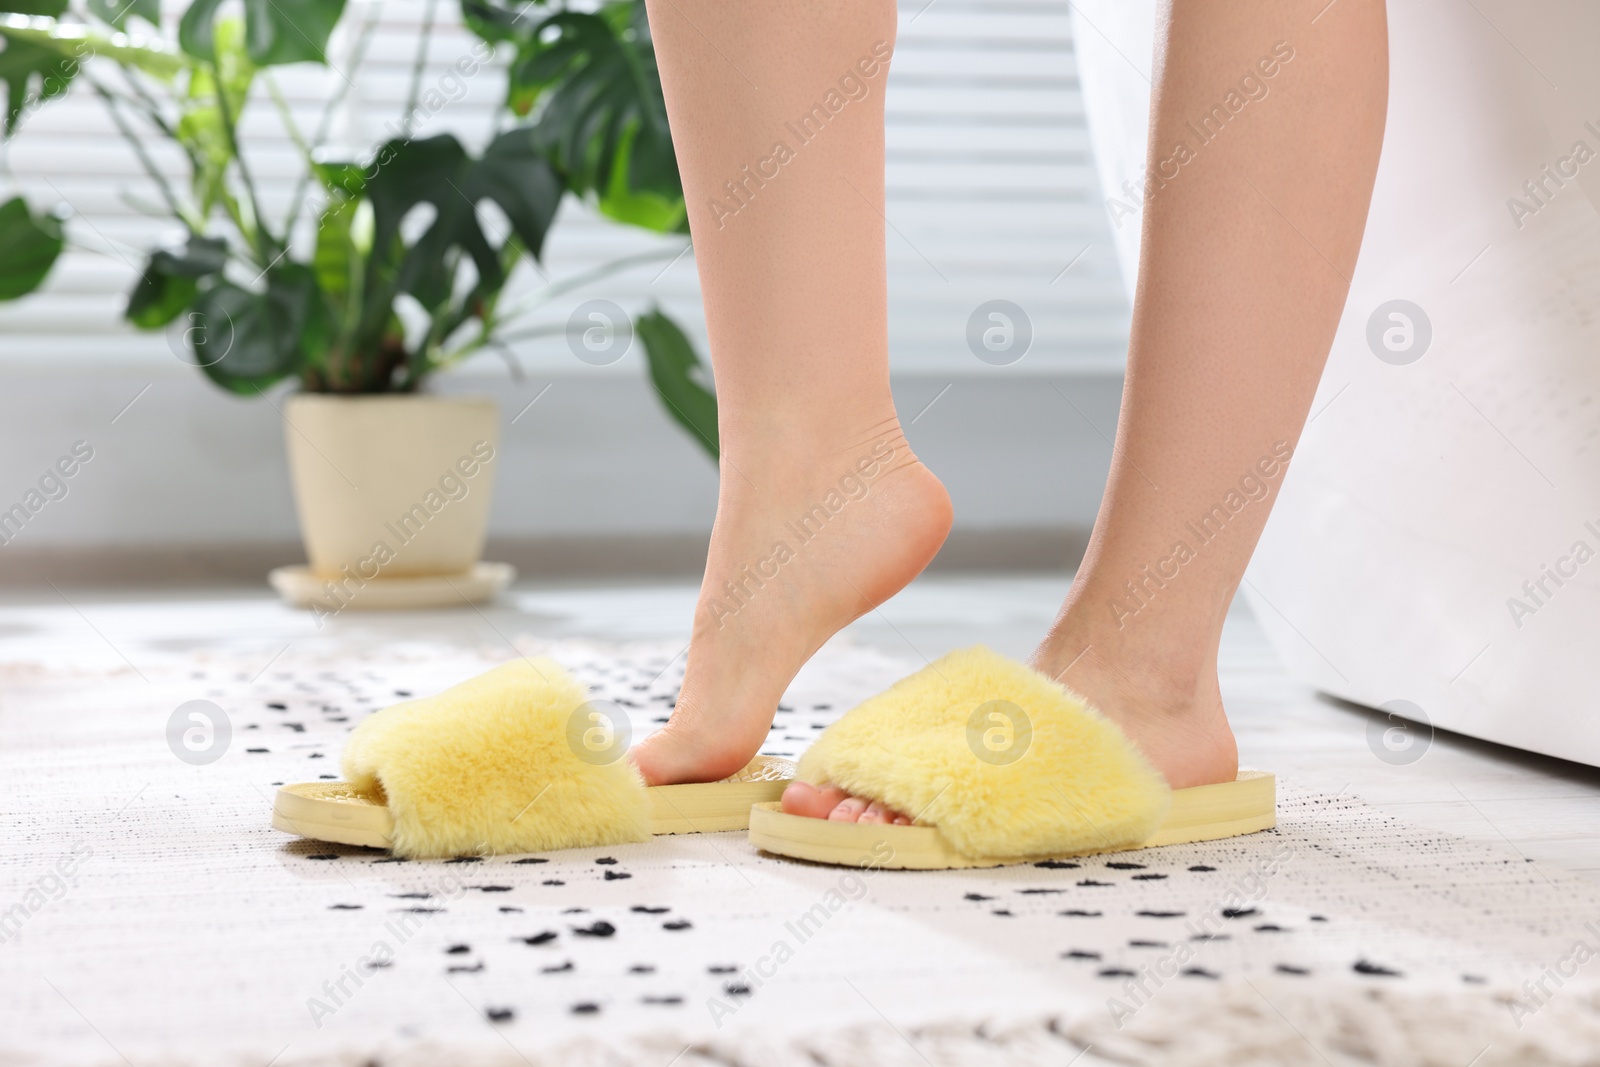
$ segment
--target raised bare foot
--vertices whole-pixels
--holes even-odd
[[[736,772],[756,754],[768,735],[779,699],[802,665],[838,630],[892,596],[918,575],[938,551],[951,525],[951,507],[943,486],[913,455],[894,416],[845,441],[815,442],[774,432],[761,453],[725,454],[723,484],[683,682],[670,722],[635,748],[631,756],[649,784],[714,781]]]
[[[1198,682],[1176,682],[1171,676],[1150,668],[1149,660],[1119,641],[1107,640],[1106,645],[1117,650],[1103,654],[1089,637],[1069,636],[1066,627],[1060,627],[1032,654],[1030,665],[1083,696],[1089,704],[1118,724],[1174,789],[1234,780],[1237,774],[1237,748],[1223,708],[1214,665],[1198,673]],[[791,814],[842,821],[905,824],[906,816],[828,785],[820,788],[797,782],[787,788],[782,799],[783,810]]]

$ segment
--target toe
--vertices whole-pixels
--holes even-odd
[[[861,815],[858,821],[863,823],[878,824],[886,824],[892,821],[893,812],[885,808],[880,802],[872,801],[865,812]]]
[[[837,804],[828,817],[830,821],[856,822],[860,817],[869,806],[869,801],[863,798],[849,797]]]
[[[781,798],[782,809],[785,813],[807,817],[825,819],[849,795],[832,785],[818,786],[796,781],[787,786]]]

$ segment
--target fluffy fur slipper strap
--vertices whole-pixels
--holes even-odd
[[[1170,789],[1120,729],[1050,678],[981,646],[951,653],[851,710],[823,733],[800,760],[798,778],[814,784],[829,783],[912,816],[918,824],[935,826],[953,848],[972,858],[1033,857],[1130,847],[1143,843],[1159,825],[1170,804]]]
[[[562,667],[547,658],[515,660],[434,696],[389,707],[369,717],[353,731],[343,757],[343,773],[358,790],[380,790],[393,817],[392,851],[410,857],[541,851],[644,840],[650,836],[644,785],[628,759],[600,762],[579,743],[569,742],[569,728],[588,725],[581,712],[587,693]]]

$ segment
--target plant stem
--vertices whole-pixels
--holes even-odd
[[[203,226],[203,221],[184,209],[164,174],[158,169],[146,150],[142,141],[128,124],[119,108],[117,98],[96,80],[85,75],[86,79],[105,105],[114,123],[127,141],[147,173],[157,186],[173,215],[194,234],[199,234]]]
[[[505,342],[544,336],[556,336],[566,332],[566,324],[547,324],[529,327],[507,334],[499,332],[506,319],[497,315],[497,305],[503,288],[483,299],[484,310],[481,327],[473,340],[429,363],[428,373],[451,366],[487,347],[495,348],[515,360]],[[538,294],[538,303],[542,303],[573,288],[604,278],[638,264],[667,258],[664,251],[638,254],[605,263],[590,271],[547,287]],[[463,314],[441,331],[441,340],[446,339],[466,320]],[[507,249],[514,258],[521,253],[514,240],[507,242]],[[513,312],[512,318],[529,309],[526,305]]]
[[[291,109],[279,86],[270,67],[262,73],[281,122],[290,139],[302,153],[308,165],[311,163],[311,147],[300,131],[293,117]]]
[[[562,323],[555,323],[538,326],[533,326],[510,333],[497,334],[494,340],[486,342],[475,342],[480,348],[483,343],[491,344],[549,336],[557,336],[563,334],[566,330],[566,325]]]
[[[170,139],[181,144],[174,130],[161,113],[159,103],[138,80],[133,71],[127,66],[119,65],[119,69],[130,89],[142,104],[145,116]]]
[[[402,122],[403,135],[409,139],[413,133],[413,118],[415,114],[420,94],[421,82],[424,74],[436,16],[437,0],[426,0],[422,25]]]
[[[252,238],[259,261],[258,266],[267,269],[275,259],[272,247],[277,243],[267,229],[254,181],[239,143],[234,117],[231,112],[223,77],[219,64],[213,62],[209,64],[218,102],[218,109],[234,160],[246,190],[251,209],[253,234],[246,234],[247,240]],[[240,103],[240,114],[248,102],[248,89],[245,98]]]
[[[290,200],[289,213],[284,222],[283,231],[287,241],[305,200],[311,178],[312,152],[324,144],[330,132],[334,115],[347,96],[355,75],[364,59],[365,53],[379,21],[382,5],[380,1],[372,5],[372,12],[363,25],[347,64],[347,72],[324,107],[309,147],[305,149],[307,167],[297,181]],[[276,85],[269,83],[276,94]]]
[[[501,318],[502,322],[514,319],[568,291],[611,276],[636,265],[674,258],[683,254],[683,249],[679,247],[627,256],[601,264],[591,270],[551,284],[527,298]]]

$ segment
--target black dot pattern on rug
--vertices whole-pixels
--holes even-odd
[[[385,981],[447,978],[491,1022],[519,1043],[531,1040],[539,1020],[600,1032],[635,1015],[662,1026],[703,1024],[707,1004],[735,1005],[789,995],[775,992],[850,945],[851,968],[870,967],[883,942],[874,924],[887,910],[933,932],[958,928],[1020,966],[1051,966],[1066,985],[1104,999],[1144,985],[1190,988],[1255,976],[1344,976],[1354,984],[1393,985],[1425,973],[1465,988],[1505,977],[1469,959],[1425,960],[1369,933],[1385,916],[1350,906],[1358,874],[1347,874],[1342,896],[1325,892],[1318,878],[1331,848],[1322,826],[1341,817],[1369,832],[1339,838],[1343,863],[1370,881],[1412,886],[1390,851],[1370,861],[1361,850],[1395,832],[1344,797],[1282,801],[1279,831],[1232,840],[1108,855],[1042,859],[1012,867],[956,872],[880,872],[867,877],[750,854],[737,836],[684,837],[528,856],[461,855],[444,861],[407,861],[368,850],[272,839],[273,856],[302,880],[298,895],[330,945],[370,944],[374,934],[395,946],[394,957],[362,965],[396,972]],[[248,764],[255,781],[304,781],[334,762],[350,729],[374,711],[414,694],[427,696],[498,661],[438,674],[375,662],[371,670],[273,671],[240,707],[261,708]],[[675,703],[683,669],[674,649],[559,655],[592,695],[629,710],[637,743]],[[766,753],[794,757],[860,695],[844,684],[816,699],[797,682],[766,741]],[[764,903],[731,868],[777,873],[791,892],[782,905]],[[808,958],[782,984],[771,982],[771,948],[779,940]],[[1506,866],[1506,893],[1541,880],[1519,860]],[[914,944],[893,953],[907,973],[923,963]],[[966,964],[950,964],[949,981],[967,981]]]
[[[1392,969],[1383,965],[1364,959],[1359,959],[1352,966],[1352,970],[1356,973],[1369,976],[1380,977],[1402,977],[1401,972]]]

